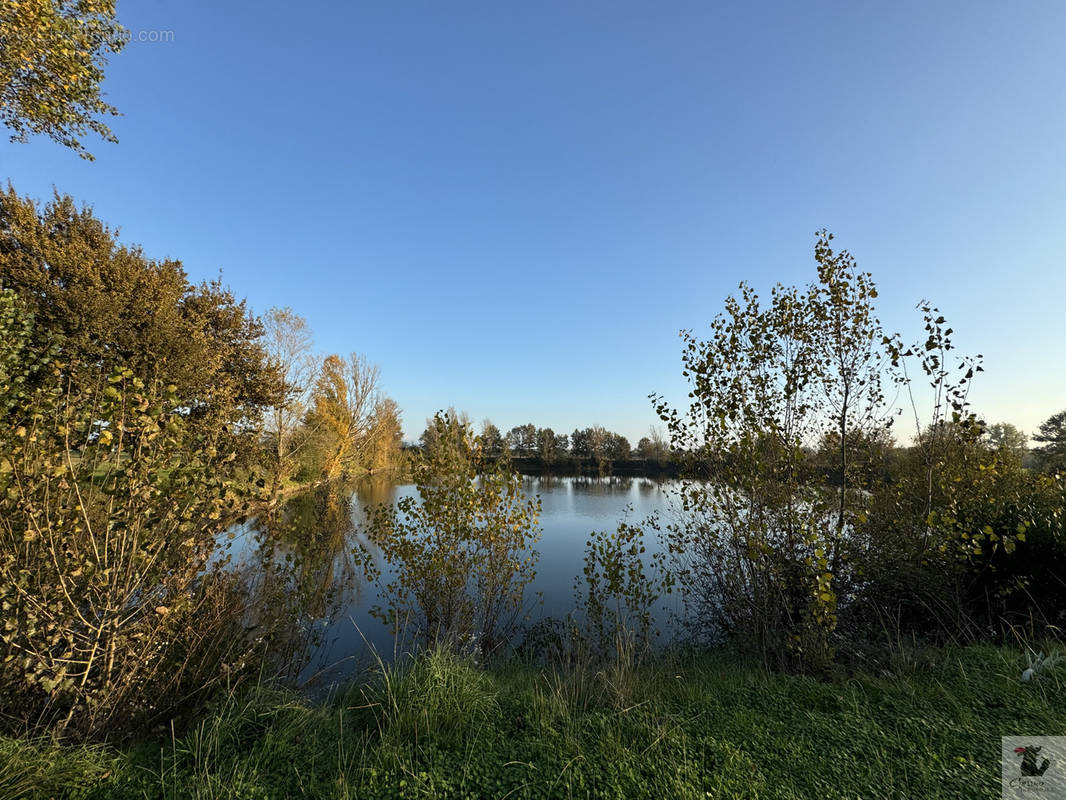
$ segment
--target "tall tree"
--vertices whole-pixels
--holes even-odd
[[[393,470],[399,467],[402,448],[402,423],[400,410],[396,402],[391,397],[381,396],[376,403],[372,414],[369,437],[370,441],[362,466],[372,473]]]
[[[507,434],[506,439],[509,449],[516,455],[526,457],[536,456],[538,452],[538,444],[537,429],[535,425],[530,423],[514,427]]]
[[[288,307],[270,309],[264,317],[264,345],[269,363],[282,379],[281,392],[269,408],[266,416],[268,431],[273,437],[273,448],[276,462],[275,467],[274,488],[276,492],[289,473],[294,437],[306,415],[315,378],[316,364],[312,354],[313,340],[311,331],[305,319]]]
[[[420,437],[419,444],[423,457],[438,457],[435,452],[439,450],[443,453],[451,453],[454,458],[466,457],[461,438],[458,434],[459,429],[466,429],[472,427],[468,412],[458,411],[452,406],[446,412],[440,411],[433,418],[427,419],[426,427]]]
[[[1010,423],[996,423],[988,426],[985,432],[991,447],[999,453],[1001,457],[1017,465],[1021,465],[1029,450],[1028,445],[1028,436],[1014,425]]]
[[[1041,469],[1047,472],[1066,471],[1066,409],[1052,416],[1040,425],[1038,432],[1033,436],[1033,440],[1043,444],[1039,447],[1035,448],[1033,452]]]
[[[811,346],[814,361],[809,379],[822,389],[827,425],[834,434],[840,483],[837,508],[836,537],[838,541],[844,534],[847,518],[849,491],[862,468],[858,458],[864,451],[852,444],[867,440],[880,440],[891,423],[884,401],[882,375],[888,359],[883,345],[889,341],[874,313],[873,304],[877,291],[870,273],[859,270],[853,256],[847,251],[835,252],[831,245],[834,236],[824,229],[818,233],[814,254],[818,269],[818,281],[809,288],[808,296],[795,305],[781,308],[799,327],[794,345],[800,348]],[[803,331],[803,326],[809,326],[809,342]],[[834,546],[834,559],[840,550]]]
[[[588,429],[575,429],[570,436],[570,452],[576,458],[589,458],[593,455],[589,439]]]
[[[627,438],[620,434],[613,433],[611,439],[608,454],[610,459],[620,461],[629,459],[632,454],[632,449],[630,443]]]
[[[94,216],[90,207],[78,208],[70,197],[57,195],[40,209],[32,200],[19,197],[10,185],[0,196],[0,285],[16,291],[36,320],[36,329],[60,340],[70,379],[78,389],[96,382],[101,374],[121,365],[147,384],[159,381],[172,385],[189,420],[201,431],[251,430],[265,408],[276,400],[281,384],[264,351],[262,323],[220,281],[191,285],[180,262],[150,260],[138,247],[119,244],[117,234]]]
[[[506,447],[505,440],[498,427],[487,419],[482,423],[481,438],[485,456],[490,459],[495,459],[500,457],[504,454]]]
[[[320,437],[325,453],[324,473],[327,479],[334,479],[354,470],[371,441],[375,410],[380,397],[378,388],[379,370],[359,354],[351,353],[346,359],[333,354],[325,358],[321,367],[313,396],[308,422]]]
[[[630,444],[624,436],[612,432],[601,426],[596,425],[583,429],[575,430],[570,437],[570,446],[571,454],[576,458],[586,459],[594,458],[601,472],[609,468],[613,461],[624,460],[629,458],[631,454]]]
[[[739,296],[728,297],[706,341],[684,331],[683,370],[691,388],[688,412],[675,411],[659,400],[656,408],[672,436],[672,451],[685,454],[686,481],[681,488],[686,521],[675,529],[671,552],[685,555],[691,566],[690,592],[698,623],[716,634],[729,633],[767,659],[821,668],[833,657],[830,636],[836,624],[835,576],[829,572],[832,509],[804,480],[805,442],[817,434],[819,419],[813,403],[823,392],[812,382],[820,365],[811,342],[812,315],[803,308],[810,294],[793,287],[775,286],[765,306],[751,286],[741,283]]]
[[[100,117],[117,114],[116,109],[104,101],[101,89],[108,54],[119,53],[126,41],[126,34],[115,17],[115,0],[4,0],[0,5],[0,120],[13,131],[12,141],[26,141],[30,134],[44,134],[89,160],[93,158],[79,140],[89,131],[112,143],[117,140]]]
[[[654,463],[666,463],[670,457],[670,446],[660,426],[651,426],[649,436],[643,437],[639,440],[636,449],[637,457],[641,458]]]
[[[536,437],[538,455],[545,464],[552,464],[564,453],[566,448],[558,449],[559,438],[551,428],[541,428],[537,430]]]

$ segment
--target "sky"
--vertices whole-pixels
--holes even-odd
[[[46,139],[0,144],[0,176],[34,199],[69,193],[154,258],[180,258],[193,281],[221,277],[258,312],[287,305],[308,319],[322,353],[358,351],[380,366],[383,388],[401,405],[407,439],[416,439],[434,410],[453,406],[506,429],[529,421],[563,432],[597,423],[637,440],[656,422],[648,393],[684,403],[679,330],[703,333],[742,279],[761,289],[813,280],[815,232],[826,226],[875,278],[883,325],[916,340],[923,330],[914,304],[928,298],[946,315],[960,352],[983,354],[985,369],[970,396],[987,421],[1010,421],[1028,432],[1066,405],[1066,2],[773,3],[651,2],[277,2],[118,0],[118,14],[133,40],[107,67],[106,98],[123,113],[111,122],[119,144],[87,139],[94,163]]]

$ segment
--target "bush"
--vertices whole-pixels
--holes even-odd
[[[887,635],[891,641],[901,638],[975,640],[1000,634],[1004,625],[1022,623],[1038,629],[1062,623],[1066,610],[1066,550],[1062,528],[1064,497],[1062,481],[1034,473],[982,442],[979,427],[945,423],[939,431],[927,430],[918,444],[900,454],[896,472],[889,481],[874,487],[869,513],[850,542],[849,558],[856,566],[855,580],[848,589],[849,601],[842,613],[842,636],[855,642]]]
[[[58,346],[35,355],[29,349],[34,322],[9,292],[0,296],[0,380],[5,386],[4,426],[0,429],[0,600],[4,613],[0,696],[9,722],[33,728],[55,725],[60,732],[88,735],[145,722],[172,710],[172,704],[239,672],[252,645],[240,623],[244,600],[233,577],[206,570],[217,532],[244,506],[239,485],[225,476],[234,453],[218,452],[201,434],[190,430],[170,388],[149,384],[121,369],[92,385],[69,383],[70,365],[61,359]]]
[[[1055,625],[1064,620],[1063,491],[1061,481],[1025,471],[1012,429],[1001,425],[986,438],[984,424],[969,407],[969,391],[982,359],[957,355],[944,317],[926,301],[919,304],[926,334],[911,346],[883,332],[872,307],[877,294],[869,274],[859,272],[850,254],[830,249],[831,236],[823,231],[815,247],[819,280],[803,288],[775,286],[766,303],[746,283],[715,320],[706,341],[683,331],[683,373],[690,385],[688,408],[678,411],[657,397],[656,410],[670,429],[672,449],[685,464],[680,520],[670,527],[668,545],[696,634],[727,638],[777,666],[830,672],[841,645],[854,653],[908,638],[971,639],[995,635],[1004,624]],[[881,386],[890,380],[907,392],[915,420],[926,419],[910,448],[892,450],[889,427],[894,417]],[[926,382],[931,408],[918,409],[913,374]]]
[[[419,498],[404,498],[395,506],[380,506],[369,513],[370,539],[380,547],[391,575],[381,588],[384,602],[374,613],[398,629],[408,624],[425,644],[443,643],[488,655],[510,640],[523,613],[524,590],[535,575],[536,551],[532,549],[539,535],[540,498],[529,500],[522,491],[521,477],[500,464],[484,471],[481,438],[472,436],[469,426],[446,415],[438,415],[436,424],[443,432],[438,445],[429,449],[415,472]]]
[[[652,544],[652,553],[648,552],[648,531],[661,532],[658,516],[653,516],[638,523],[630,523],[625,517],[614,531],[593,532],[586,543],[583,572],[575,583],[576,610],[583,624],[589,645],[600,657],[612,654],[618,659],[624,652],[632,652],[638,659],[646,654],[659,630],[654,626],[653,608],[662,595],[673,592],[674,578],[668,567],[667,551]]]
[[[684,331],[683,374],[690,384],[689,407],[678,412],[658,398],[655,408],[670,430],[672,451],[683,455],[686,481],[682,488],[682,519],[672,527],[670,545],[697,633],[714,637],[726,635],[774,665],[814,671],[826,670],[834,658],[832,639],[837,622],[838,584],[845,578],[844,543],[850,525],[866,502],[860,487],[869,470],[863,466],[864,442],[881,440],[886,426],[881,388],[884,336],[871,308],[877,293],[869,275],[858,271],[850,255],[830,250],[831,235],[822,231],[815,248],[819,280],[803,288],[775,286],[766,305],[749,285],[741,284],[739,296],[728,298],[706,341]],[[832,449],[830,461],[840,466],[838,487],[827,483],[809,453],[818,442]]]

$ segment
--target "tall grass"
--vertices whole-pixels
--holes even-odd
[[[391,664],[380,661],[367,682],[348,692],[344,700],[355,710],[371,710],[381,740],[393,744],[408,742],[415,744],[428,737],[447,744],[456,744],[473,734],[497,712],[496,691],[491,678],[477,667],[472,658],[458,655],[450,647],[438,646],[415,657],[409,656]]]
[[[552,668],[514,661],[483,670],[445,650],[433,651],[392,666],[378,665],[356,685],[323,704],[312,705],[292,694],[263,687],[227,698],[191,729],[121,752],[2,740],[4,800],[8,797],[193,798],[568,798],[572,797],[753,798],[971,798],[999,796],[1000,735],[1056,734],[1066,730],[1066,665],[1054,665],[1028,683],[1019,679],[1027,661],[1020,648],[975,647],[928,651],[923,661],[894,676],[855,675],[835,682],[766,672],[759,664],[720,653],[676,653],[612,665],[580,661]]]
[[[21,739],[0,737],[0,800],[18,800],[35,797],[46,798],[57,797],[75,790],[87,790],[110,777],[124,763],[118,754],[101,746],[66,747],[48,739]]]

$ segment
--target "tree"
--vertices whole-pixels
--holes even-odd
[[[557,436],[551,428],[541,428],[536,431],[537,453],[545,465],[552,465],[566,450],[565,445],[560,448],[560,438],[566,438]]]
[[[670,446],[660,426],[652,426],[649,435],[640,439],[636,448],[637,457],[653,463],[664,463],[670,460]]]
[[[885,477],[894,447],[894,442],[887,428],[880,428],[867,431],[856,428],[848,432],[849,440],[844,448],[847,455],[847,488],[853,492],[868,491],[875,482]],[[836,487],[842,486],[841,469],[841,447],[839,430],[831,429],[824,432],[809,458],[810,467],[814,472],[822,474]]]
[[[399,407],[393,399],[388,397],[381,397],[376,403],[372,416],[370,430],[371,441],[367,449],[364,465],[371,473],[393,470],[399,468],[402,449],[402,422]]]
[[[684,331],[683,371],[692,388],[687,413],[677,412],[658,399],[657,410],[671,432],[671,451],[685,454],[686,475],[707,483],[685,482],[683,503],[692,516],[687,529],[677,529],[676,551],[694,554],[696,604],[702,616],[751,644],[766,658],[823,670],[833,658],[831,638],[837,623],[837,590],[846,570],[842,561],[848,527],[862,517],[869,498],[854,487],[862,475],[866,441],[881,441],[890,422],[880,385],[892,342],[882,331],[871,305],[877,293],[870,274],[859,271],[850,253],[831,250],[832,235],[823,229],[816,239],[817,280],[802,288],[776,285],[765,304],[751,286],[741,283],[739,295],[728,298],[706,341]],[[818,448],[833,451],[838,485],[835,489],[818,480],[808,454]]]
[[[310,329],[305,319],[286,307],[269,309],[264,320],[264,343],[268,364],[281,376],[282,390],[267,411],[267,429],[273,436],[275,463],[274,489],[275,494],[289,473],[294,437],[306,415],[315,378],[316,365],[312,355],[313,338]]]
[[[372,440],[371,435],[374,424],[374,413],[380,399],[378,387],[379,369],[357,353],[352,353],[346,358],[331,354],[323,361],[313,395],[311,409],[308,415],[308,423],[320,438],[325,454],[324,473],[327,479],[332,480],[355,471]]]
[[[580,459],[592,457],[592,451],[589,439],[588,430],[575,429],[570,436],[570,451],[573,456]]]
[[[571,438],[571,445],[573,453],[576,457],[595,459],[601,472],[609,468],[612,461],[629,459],[630,455],[630,446],[627,439],[600,426],[592,426],[580,431],[575,431]]]
[[[591,456],[597,460],[601,466],[608,460],[608,452],[612,443],[612,436],[611,432],[601,426],[596,425],[585,429],[586,438],[588,443],[588,448]]]
[[[606,459],[612,461],[623,461],[629,459],[632,453],[631,447],[627,438],[617,433],[612,433],[609,438],[605,453]]]
[[[252,434],[264,410],[278,400],[282,384],[263,347],[263,324],[219,281],[190,285],[180,261],[150,261],[138,247],[119,244],[116,233],[94,217],[90,207],[77,208],[71,197],[57,195],[40,210],[31,199],[22,199],[10,185],[0,196],[0,285],[15,290],[36,321],[36,330],[61,342],[67,374],[78,389],[94,385],[101,371],[108,374],[116,368],[128,369],[148,386],[158,381],[172,385],[189,423],[217,440],[241,433]],[[238,452],[251,453],[252,447],[241,447]]]
[[[877,292],[870,274],[859,272],[851,255],[832,251],[828,232],[820,231],[815,245],[818,279],[804,287],[775,286],[764,300],[746,283],[727,301],[705,340],[683,330],[682,369],[690,387],[688,408],[677,410],[655,397],[656,410],[670,431],[672,449],[683,465],[680,523],[668,527],[668,540],[697,630],[713,636],[725,634],[777,664],[818,671],[830,669],[839,643],[884,635],[897,642],[907,629],[953,636],[994,629],[1006,598],[1028,596],[1029,567],[1020,568],[1033,535],[1041,531],[1045,555],[1060,549],[1052,531],[1062,526],[1059,482],[1023,471],[1016,453],[1022,435],[1002,425],[990,437],[999,446],[987,447],[983,424],[968,404],[970,384],[981,368],[980,358],[957,355],[944,317],[927,301],[919,304],[926,334],[910,346],[882,330],[873,309]],[[892,446],[882,382],[893,379],[910,400],[916,428],[915,445],[893,455],[891,469],[878,468]],[[927,381],[932,408],[919,409],[912,390],[913,379]],[[1023,613],[1040,612],[1033,602],[1021,601]],[[1055,441],[1054,421],[1049,419],[1045,441]],[[1053,571],[1043,570],[1042,586],[1052,586]],[[1066,429],[1066,411],[1056,421]]]
[[[833,658],[830,637],[836,623],[829,531],[833,531],[827,499],[806,481],[804,442],[817,434],[814,400],[822,391],[812,383],[819,363],[811,338],[811,315],[803,308],[809,295],[793,287],[775,286],[765,308],[752,287],[741,283],[739,295],[726,298],[725,311],[712,321],[710,337],[702,341],[684,330],[683,373],[689,380],[691,404],[683,414],[657,398],[655,407],[671,434],[671,450],[685,454],[682,500],[685,522],[671,528],[671,551],[679,555],[697,627],[712,635],[728,634],[772,663],[822,669]]]
[[[537,455],[539,445],[536,426],[530,423],[512,428],[507,434],[506,439],[509,448],[516,456],[532,457]]]
[[[987,427],[985,432],[988,438],[989,445],[1005,459],[1020,465],[1028,452],[1028,436],[1011,423],[995,423]]]
[[[465,446],[460,431],[472,427],[468,412],[456,410],[450,406],[447,412],[439,412],[432,418],[427,420],[426,427],[420,437],[419,446],[424,458],[444,458],[447,453],[449,458],[462,459],[466,457]]]
[[[87,159],[93,158],[79,140],[89,131],[112,143],[117,139],[99,117],[118,114],[116,110],[103,100],[101,89],[108,54],[119,53],[126,41],[125,32],[115,17],[115,0],[7,0],[0,5],[0,120],[13,131],[12,141],[26,141],[30,134],[44,134]]]
[[[823,390],[826,415],[835,436],[832,440],[822,439],[823,446],[829,441],[835,441],[840,482],[836,526],[837,543],[843,537],[847,520],[849,492],[855,475],[863,469],[853,456],[866,452],[854,446],[866,440],[879,440],[892,422],[883,402],[882,374],[887,361],[884,345],[889,341],[874,314],[872,302],[878,295],[870,273],[860,271],[849,251],[834,252],[831,246],[833,235],[824,229],[819,232],[815,248],[819,279],[810,289],[806,302],[789,308],[787,313],[801,315],[809,313],[810,340],[817,362],[810,376]],[[795,343],[803,348],[807,343],[800,334]],[[840,548],[834,545],[834,567]]]
[[[506,444],[499,428],[486,418],[483,423],[482,427],[481,438],[486,457],[492,459],[500,458],[504,453],[506,449]]]
[[[60,341],[49,336],[13,291],[0,292],[0,512],[0,595],[6,624],[0,634],[0,706],[6,716],[16,712],[31,726],[55,726],[61,732],[91,735],[172,714],[175,704],[200,695],[216,682],[220,663],[245,664],[254,645],[234,575],[211,566],[219,532],[249,510],[248,484],[226,477],[236,452],[223,450],[190,425],[171,386],[143,381],[128,368],[100,374],[95,384],[71,382]]]
[[[1066,409],[1052,416],[1040,425],[1037,433],[1033,436],[1033,440],[1042,443],[1042,446],[1035,448],[1033,452],[1041,470],[1050,473],[1066,470]]]

